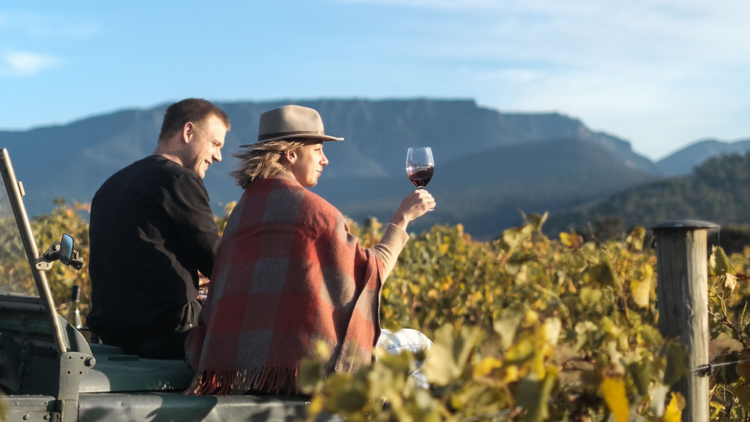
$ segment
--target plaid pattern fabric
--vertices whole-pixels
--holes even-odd
[[[192,330],[186,344],[186,355],[197,374],[186,394],[243,394],[249,391],[282,392],[296,391],[296,378],[300,359],[312,355],[316,341],[324,341],[333,352],[328,364],[329,369],[339,372],[351,372],[372,360],[371,352],[380,334],[379,319],[382,261],[373,250],[365,250],[350,232],[346,220],[336,208],[292,179],[268,178],[254,181],[248,186],[229,218],[214,267],[207,301],[200,316],[199,325]]]

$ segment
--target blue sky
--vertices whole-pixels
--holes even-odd
[[[126,2],[71,2],[45,1],[0,3],[0,128],[15,129],[72,121],[78,118],[129,107],[145,107],[193,96],[217,100],[259,100],[283,98],[353,97],[370,98],[474,98],[481,105],[509,112],[557,111],[583,120],[589,126],[630,140],[637,151],[656,159],[696,139],[707,137],[726,139],[750,138],[750,4],[747,0],[709,2],[692,0],[506,0],[394,0],[158,1],[133,0]]]

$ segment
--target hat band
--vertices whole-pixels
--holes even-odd
[[[282,132],[274,133],[259,135],[258,137],[258,141],[262,141],[274,138],[291,135],[324,135],[324,131],[288,131],[286,132]]]

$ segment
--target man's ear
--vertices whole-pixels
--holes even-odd
[[[184,126],[183,128],[182,137],[183,142],[188,143],[190,142],[196,133],[196,129],[195,125],[191,122],[187,122]]]

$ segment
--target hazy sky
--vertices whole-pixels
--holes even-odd
[[[217,100],[258,100],[284,98],[352,97],[373,98],[474,98],[481,105],[504,111],[557,111],[583,120],[589,126],[630,140],[636,150],[654,159],[697,139],[707,137],[735,139],[750,135],[750,0],[656,0],[508,0],[446,0],[148,1],[133,0],[126,2],[77,2],[45,1],[0,3],[0,128],[15,129],[70,121],[81,117],[128,107],[145,107],[193,96]]]

